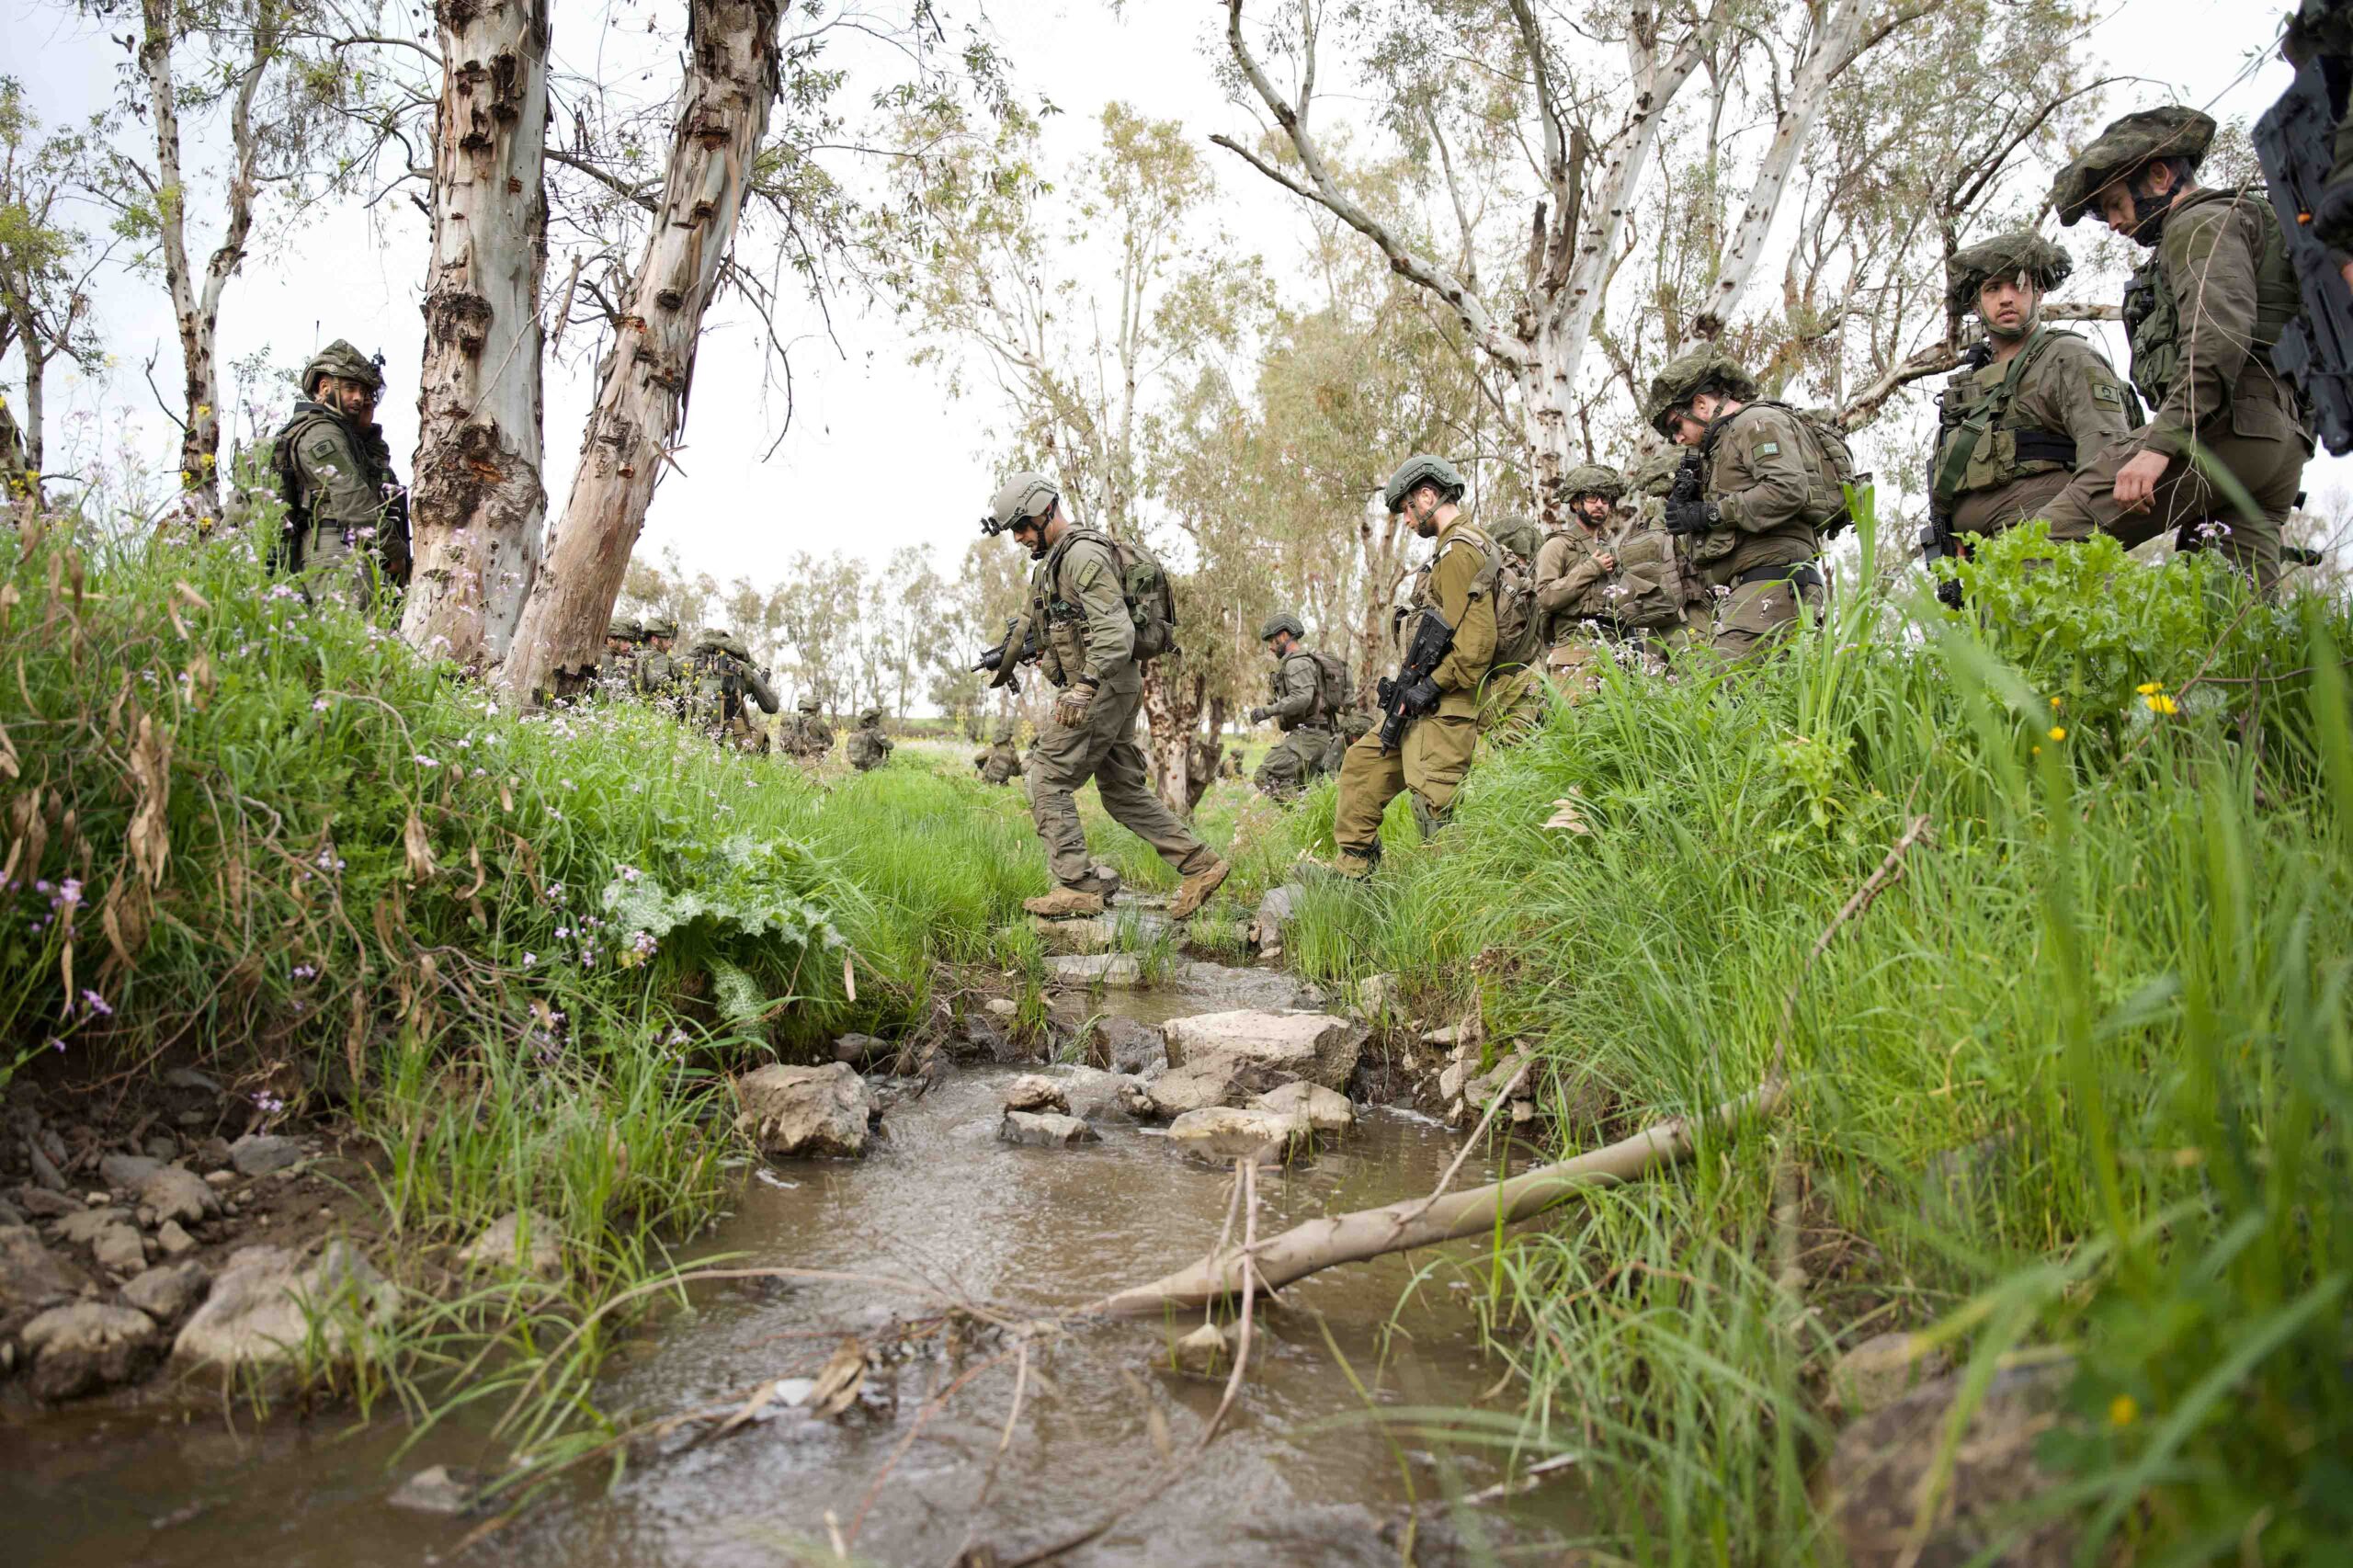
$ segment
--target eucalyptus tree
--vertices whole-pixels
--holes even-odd
[[[94,239],[74,222],[74,208],[92,182],[94,161],[110,132],[112,116],[101,113],[85,126],[43,129],[27,103],[20,81],[0,77],[0,359],[14,347],[22,358],[24,395],[15,423],[22,433],[27,482],[36,486],[44,462],[47,368],[61,357],[95,369],[100,352],[90,309],[92,277],[111,254],[112,244]]]

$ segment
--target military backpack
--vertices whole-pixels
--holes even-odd
[[[1318,719],[1333,722],[1352,705],[1353,699],[1353,677],[1347,663],[1337,656],[1320,651],[1309,651],[1308,656],[1314,661],[1318,675]]]
[[[1134,626],[1133,659],[1140,666],[1175,651],[1176,612],[1171,579],[1155,554],[1139,542],[1119,540],[1099,529],[1073,527],[1057,545],[1047,562],[1046,582],[1055,582],[1061,562],[1073,544],[1085,538],[1105,546],[1111,554],[1122,597]]]
[[[1497,638],[1491,667],[1498,671],[1532,663],[1541,652],[1542,618],[1538,611],[1533,576],[1516,555],[1496,551],[1501,563],[1494,590]]]

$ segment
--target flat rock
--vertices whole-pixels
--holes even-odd
[[[1258,1108],[1218,1106],[1191,1110],[1176,1117],[1168,1127],[1168,1137],[1178,1147],[1217,1164],[1248,1159],[1259,1163],[1279,1163],[1308,1137],[1310,1129],[1303,1116]]]
[[[1040,1147],[1068,1147],[1080,1143],[1099,1141],[1099,1134],[1085,1121],[1066,1114],[1009,1110],[1005,1113],[997,1133],[1000,1140],[1013,1144]]]
[[[1396,974],[1384,972],[1365,977],[1356,983],[1353,992],[1353,1011],[1365,1020],[1386,1020],[1399,1014],[1402,989]]]
[[[1051,954],[1100,954],[1110,949],[1118,939],[1116,923],[1109,916],[1086,916],[1059,919],[1033,915],[1032,925],[1045,951]]]
[[[1827,1510],[1851,1568],[1889,1568],[1914,1562],[1925,1568],[1957,1568],[2006,1541],[1998,1560],[2008,1568],[2062,1568],[2072,1562],[2076,1536],[2073,1519],[2063,1515],[2014,1540],[2010,1515],[2055,1482],[2033,1457],[2037,1440],[2061,1419],[2062,1398],[2073,1370],[2062,1364],[1998,1372],[1959,1441],[1950,1487],[1925,1541],[1915,1550],[1911,1536],[1918,1505],[1943,1443],[1944,1428],[1960,1385],[1959,1374],[1938,1378],[1904,1394],[1883,1410],[1851,1424],[1842,1431],[1824,1469]]]
[[[131,1218],[130,1210],[118,1207],[108,1206],[99,1208],[83,1208],[66,1214],[58,1223],[58,1236],[65,1243],[79,1245],[92,1245],[107,1230],[119,1225],[128,1225]]]
[[[182,1068],[173,1070],[165,1074],[164,1081],[168,1087],[204,1092],[218,1096],[223,1092],[220,1084],[206,1074],[192,1069]]]
[[[1049,967],[1051,983],[1067,987],[1091,987],[1099,985],[1110,989],[1133,989],[1144,983],[1142,961],[1131,953],[1099,953],[1091,955],[1061,957],[1051,960]]]
[[[1364,1038],[1362,1027],[1324,1014],[1240,1010],[1171,1020],[1162,1030],[1172,1063],[1169,1071],[1151,1083],[1150,1093],[1161,1114],[1172,1117],[1212,1106],[1246,1106],[1255,1096],[1300,1080],[1342,1091],[1355,1068]]]
[[[250,1177],[267,1175],[290,1166],[305,1157],[299,1140],[283,1135],[247,1133],[230,1145],[230,1160],[237,1173]]]
[[[141,1154],[112,1153],[100,1157],[99,1167],[101,1176],[111,1188],[136,1193],[154,1173],[165,1167],[162,1161]]]
[[[555,1222],[535,1212],[517,1210],[498,1218],[457,1255],[457,1262],[463,1267],[505,1273],[520,1273],[544,1280],[555,1280],[563,1274],[562,1234]]]
[[[1282,931],[1294,916],[1304,890],[1298,884],[1292,883],[1275,887],[1263,895],[1250,926],[1247,939],[1262,959],[1273,960],[1282,952]]]
[[[984,1009],[988,1016],[1006,1024],[1011,1023],[1018,1015],[1018,1004],[1010,998],[994,997],[986,1002]]]
[[[1313,1131],[1322,1133],[1340,1133],[1352,1128],[1357,1118],[1348,1096],[1316,1084],[1296,1081],[1258,1096],[1252,1102],[1256,1108],[1302,1118]]]
[[[40,1187],[28,1185],[20,1188],[17,1194],[17,1204],[28,1218],[37,1219],[63,1218],[81,1211],[84,1206],[78,1201],[62,1193]]]
[[[209,1271],[200,1263],[191,1261],[149,1268],[123,1287],[122,1301],[165,1326],[175,1324],[193,1312],[209,1291],[212,1280]]]
[[[1071,1108],[1062,1086],[1053,1079],[1039,1074],[1025,1074],[1014,1079],[1006,1087],[1002,1097],[1002,1105],[1008,1111],[1051,1111],[1067,1114]]]
[[[1830,1409],[1853,1416],[1867,1416],[1889,1406],[1915,1388],[1938,1377],[1949,1369],[1949,1358],[1940,1350],[1923,1349],[1909,1333],[1887,1332],[1866,1340],[1842,1354],[1826,1376],[1825,1403]]]
[[[408,1476],[386,1499],[391,1506],[427,1514],[454,1517],[471,1512],[488,1480],[480,1472],[462,1467],[434,1465]]]
[[[896,1047],[891,1042],[870,1035],[857,1033],[849,1033],[837,1038],[832,1044],[834,1061],[862,1067],[871,1063],[880,1058],[896,1053]]]
[[[0,1337],[47,1307],[73,1300],[89,1281],[85,1273],[74,1260],[51,1251],[29,1226],[0,1227]]]
[[[137,1191],[142,1203],[154,1211],[158,1219],[194,1223],[220,1211],[220,1195],[199,1176],[180,1167],[165,1165],[150,1175]]]
[[[165,1221],[157,1228],[156,1240],[163,1256],[166,1257],[179,1257],[195,1249],[198,1244],[182,1225],[175,1221]]]
[[[855,1157],[865,1153],[876,1109],[870,1090],[848,1064],[837,1062],[821,1066],[769,1065],[738,1079],[737,1089],[756,1146],[769,1158],[788,1158],[815,1155]]]
[[[264,1366],[281,1361],[313,1336],[328,1355],[340,1355],[349,1346],[354,1333],[389,1324],[399,1312],[399,1292],[354,1244],[336,1237],[306,1262],[295,1249],[272,1245],[245,1246],[233,1255],[204,1301],[179,1332],[172,1350],[175,1360],[187,1365]]]
[[[101,1231],[92,1244],[93,1256],[100,1267],[116,1275],[136,1274],[146,1267],[144,1243],[138,1230],[131,1224],[114,1224]]]
[[[1089,1121],[1113,1118],[1129,1119],[1137,1114],[1134,1108],[1139,1103],[1149,1106],[1142,1081],[1131,1075],[1089,1068],[1075,1069],[1060,1084],[1070,1113]]]
[[[37,1397],[51,1401],[66,1399],[137,1379],[155,1358],[160,1347],[156,1324],[143,1312],[126,1307],[83,1301],[49,1309],[25,1324],[18,1337],[33,1357],[32,1389]]]
[[[1169,1065],[1167,1049],[1159,1029],[1135,1020],[1108,1014],[1095,1021],[1095,1032],[1101,1050],[1101,1058],[1111,1071],[1143,1077],[1154,1076]]]

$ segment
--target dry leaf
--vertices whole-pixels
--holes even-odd
[[[209,611],[211,608],[209,602],[197,589],[185,580],[176,581],[176,591],[182,599],[196,608]]]
[[[18,756],[4,726],[0,726],[0,772],[11,779],[21,778],[21,772]]]
[[[857,1002],[857,994],[853,969],[853,955],[846,954],[843,962],[843,981],[847,1001],[853,1003]]]
[[[1556,800],[1552,803],[1554,810],[1553,814],[1543,825],[1548,829],[1563,829],[1580,835],[1589,835],[1592,830],[1580,814],[1585,804],[1576,790],[1573,790],[1569,795]]]
[[[435,868],[428,838],[419,815],[413,808],[407,817],[404,831],[404,840],[408,869],[413,882],[423,881],[434,875]]]
[[[804,1405],[817,1415],[829,1418],[839,1415],[856,1402],[863,1382],[866,1366],[866,1351],[856,1336],[846,1337],[819,1373]]]
[[[199,711],[205,707],[216,685],[214,673],[207,653],[199,649],[187,665],[191,706]]]
[[[349,1024],[346,1044],[347,1070],[354,1086],[366,1083],[368,1009],[362,989],[356,985],[350,992]]]
[[[469,860],[475,876],[474,881],[460,897],[470,903],[479,894],[486,881],[486,874],[477,846],[469,846]]]
[[[160,887],[169,855],[167,812],[170,779],[169,762],[173,741],[169,731],[157,729],[151,715],[141,714],[130,761],[137,805],[127,834],[133,860],[151,888]]]

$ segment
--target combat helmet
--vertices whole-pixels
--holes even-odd
[[[1681,463],[1681,455],[1675,448],[1663,448],[1640,460],[1631,473],[1631,487],[1637,494],[1664,499],[1672,488]]]
[[[821,710],[820,700],[813,695],[806,695],[800,699],[797,705],[798,710],[804,713],[815,714]]]
[[[1667,417],[1674,411],[1688,404],[1699,392],[1713,390],[1744,403],[1758,396],[1758,386],[1750,374],[1712,341],[1673,358],[1652,380],[1643,408],[1644,421],[1668,439],[1674,439]]]
[[[631,642],[639,642],[644,641],[645,631],[639,619],[616,615],[609,619],[606,636],[608,641],[616,640]]]
[[[675,640],[678,635],[678,625],[676,619],[665,614],[645,617],[642,622],[643,634],[647,639],[661,638]]]
[[[1628,486],[1618,472],[1603,465],[1588,463],[1571,468],[1559,483],[1558,493],[1563,500],[1572,505],[1586,494],[1598,494],[1614,503],[1622,498]]]
[[[993,536],[1026,519],[1044,516],[1059,500],[1058,486],[1040,473],[1026,471],[1010,476],[995,492],[989,513],[981,520],[983,536]]]
[[[1444,503],[1458,502],[1467,487],[1460,472],[1446,459],[1431,454],[1417,454],[1410,458],[1394,472],[1384,487],[1384,500],[1388,514],[1394,517],[1402,510],[1404,499],[1417,486],[1427,483],[1436,486]]]
[[[870,727],[879,724],[883,711],[879,708],[869,708],[859,712],[858,722],[861,727]]]
[[[1287,611],[1275,615],[1262,626],[1259,635],[1260,642],[1270,640],[1279,632],[1288,631],[1294,639],[1304,640],[1305,633],[1303,624],[1296,615]]]
[[[1013,743],[1016,737],[1016,730],[1014,722],[1009,720],[999,720],[995,726],[992,737],[994,744],[1009,744]]]
[[[319,378],[329,375],[364,384],[373,393],[381,392],[384,382],[381,368],[375,359],[363,355],[347,340],[336,339],[314,354],[301,373],[300,384],[304,398],[314,398]]]
[[[739,637],[727,628],[705,627],[698,630],[689,647],[689,653],[695,654],[725,653],[748,662],[750,657],[748,649]]]
[[[1532,560],[1541,547],[1541,531],[1534,520],[1524,516],[1514,515],[1505,517],[1488,530],[1491,538],[1504,550],[1523,560]]]
[[[2185,106],[2170,105],[2128,114],[2109,123],[2098,136],[2061,170],[2052,188],[2048,202],[2063,226],[2073,226],[2089,210],[2100,190],[2119,177],[2128,176],[2155,158],[2180,157],[2195,168],[2203,159],[2217,130],[2213,118]]]
[[[2067,251],[2030,230],[2018,230],[1989,239],[1956,252],[1947,262],[1949,312],[1955,316],[1975,310],[1980,290],[1992,279],[2026,274],[2040,291],[2054,289],[2073,273],[2074,263]]]

